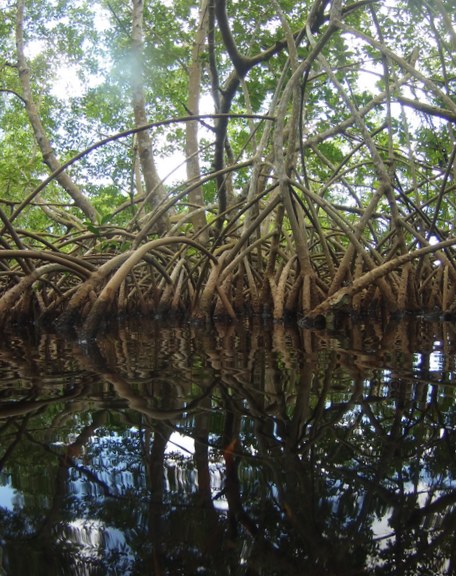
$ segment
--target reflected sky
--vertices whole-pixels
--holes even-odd
[[[453,574],[455,570],[456,484],[456,413],[453,388],[455,335],[451,325],[415,321],[342,326],[338,331],[310,331],[294,327],[243,324],[227,326],[162,325],[156,322],[117,326],[88,345],[73,338],[33,330],[3,338],[0,347],[0,555],[3,573],[15,575],[117,574],[330,575],[395,574],[400,575]]]
[[[0,478],[0,507],[4,508],[8,510],[13,510],[15,506],[21,505],[21,501],[22,499],[20,493],[14,489],[11,485],[11,478]]]

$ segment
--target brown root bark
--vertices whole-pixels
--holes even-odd
[[[352,296],[362,290],[374,284],[396,269],[414,260],[456,244],[456,239],[453,238],[434,245],[425,247],[410,253],[401,255],[369,271],[358,278],[349,286],[343,287],[329,297],[316,307],[306,316],[310,322],[321,316],[325,316],[330,311],[350,304]],[[397,308],[390,308],[393,311]]]
[[[114,303],[114,299],[120,286],[125,280],[135,266],[139,262],[146,256],[149,251],[168,245],[184,243],[190,245],[199,249],[217,263],[216,258],[209,253],[201,246],[193,240],[182,237],[166,237],[150,241],[135,250],[128,256],[105,286],[97,298],[84,322],[82,330],[82,338],[89,339],[94,337],[100,324],[108,309]]]

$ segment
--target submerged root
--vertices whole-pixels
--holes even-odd
[[[249,284],[238,281],[237,276],[229,275],[220,286],[218,282],[220,265],[214,266],[200,292],[195,291],[197,281],[190,281],[186,267],[182,265],[171,273],[172,283],[158,287],[158,278],[150,285],[150,271],[141,279],[136,277],[141,269],[134,274],[121,266],[113,274],[107,275],[100,269],[79,285],[59,292],[52,302],[46,304],[49,296],[42,278],[44,274],[63,272],[57,265],[47,265],[33,271],[4,293],[0,300],[0,320],[2,325],[25,319],[52,318],[60,329],[79,326],[81,337],[88,339],[95,337],[101,326],[114,317],[127,314],[183,316],[189,319],[209,321],[213,319],[233,321],[247,314],[270,316],[276,323],[292,317],[305,317],[308,324],[321,324],[322,319],[331,319],[334,313],[370,313],[381,308],[390,311],[416,311],[418,305],[415,286],[415,268],[410,264],[401,269],[400,288],[396,307],[386,306],[383,290],[372,271],[366,273],[328,297],[319,282],[312,276],[293,278],[291,260],[278,276],[278,282],[275,278],[263,279],[268,289],[258,290],[256,281],[254,295],[249,294]],[[454,287],[446,270],[435,270],[432,277],[423,283],[426,289],[421,291],[422,310],[439,310],[447,314],[456,313]],[[390,265],[383,265],[382,272],[387,283]],[[47,290],[57,294],[48,283]],[[250,303],[255,301],[255,309]]]
[[[456,244],[455,238],[398,256],[366,271],[362,257],[356,257],[349,280],[332,294],[322,276],[329,277],[319,261],[318,273],[299,273],[299,262],[295,255],[286,259],[283,252],[277,252],[276,271],[271,267],[271,259],[260,260],[256,251],[246,251],[237,259],[228,244],[216,257],[195,242],[184,237],[165,237],[150,241],[136,249],[112,257],[96,269],[93,263],[98,257],[93,256],[92,263],[73,257],[67,260],[55,258],[55,262],[43,264],[41,260],[35,260],[28,273],[23,269],[12,269],[0,298],[0,327],[23,319],[52,321],[61,329],[78,326],[82,337],[88,339],[95,337],[103,324],[119,315],[132,314],[168,316],[181,315],[193,320],[214,320],[233,321],[247,314],[270,316],[276,323],[292,317],[306,319],[307,324],[320,325],[340,312],[361,314],[381,310],[396,312],[427,310],[449,315],[456,313],[454,273],[448,261],[443,262],[436,256]]]

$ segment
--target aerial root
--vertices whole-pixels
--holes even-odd
[[[258,268],[247,257],[240,259],[235,266],[230,266],[225,252],[209,260],[203,249],[195,258],[196,265],[190,265],[184,251],[180,253],[183,244],[196,246],[182,237],[153,240],[133,251],[115,256],[97,268],[72,261],[70,266],[64,266],[62,260],[32,267],[28,274],[21,269],[9,277],[9,285],[0,297],[0,321],[2,325],[28,318],[34,321],[54,321],[56,327],[63,329],[77,326],[85,339],[93,338],[108,319],[125,314],[157,315],[161,317],[180,315],[196,320],[210,321],[214,319],[231,322],[248,314],[267,316],[277,322],[292,317],[305,317],[308,325],[320,325],[338,313],[357,314],[372,313],[380,310],[395,313],[421,310],[439,312],[447,317],[456,313],[455,293],[455,274],[450,263],[437,258],[437,252],[454,244],[454,239],[398,256],[366,271],[362,259],[358,257],[354,263],[348,281],[333,293],[329,295],[330,277],[326,276],[326,283],[315,272],[300,273],[297,258],[283,259],[274,274],[261,263]],[[150,250],[174,245],[175,251],[161,253],[162,262],[152,266],[146,258]],[[385,285],[391,294],[385,294]]]

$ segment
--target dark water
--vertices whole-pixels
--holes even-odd
[[[333,333],[266,325],[198,327],[147,323],[119,327],[89,344],[41,332],[3,335],[0,347],[0,575],[28,575],[435,575],[456,573],[456,441],[455,362],[456,332],[451,324],[411,321],[383,326],[368,322]]]

